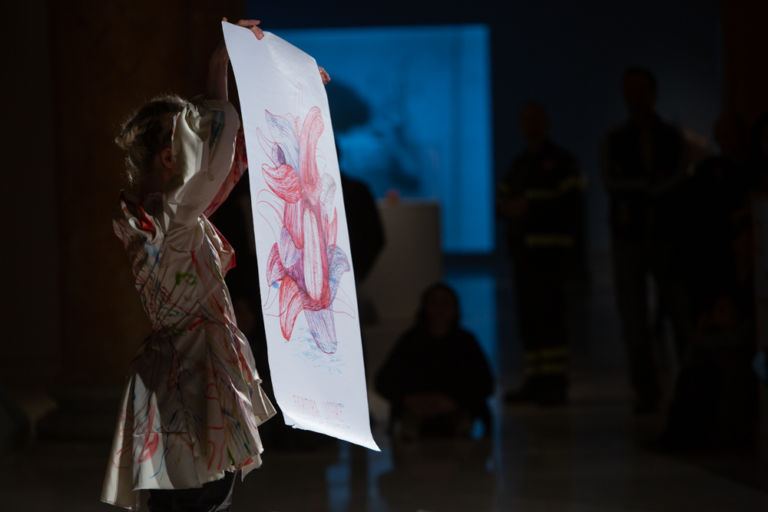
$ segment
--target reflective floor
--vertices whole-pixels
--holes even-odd
[[[616,338],[615,313],[611,311],[610,285],[598,275],[587,293],[582,289],[574,302],[571,404],[556,408],[543,408],[533,405],[506,407],[498,400],[505,388],[516,386],[520,379],[520,349],[508,332],[515,331],[511,287],[486,275],[457,271],[447,279],[457,287],[464,303],[464,322],[477,333],[499,374],[499,389],[492,403],[495,416],[494,432],[489,441],[436,441],[419,444],[391,444],[378,421],[373,432],[383,451],[377,453],[336,441],[311,438],[302,450],[267,446],[262,467],[237,484],[233,512],[288,511],[427,511],[436,512],[481,511],[763,511],[768,510],[768,475],[758,461],[744,456],[675,457],[655,448],[664,419],[663,415],[635,417],[632,412],[629,392],[623,372],[623,352]],[[109,447],[110,415],[102,415],[103,428],[91,423],[93,435],[81,440],[38,440],[0,460],[0,511],[105,511],[113,509],[97,502]]]
[[[308,452],[268,450],[263,468],[250,474],[236,489],[234,511],[488,511],[658,511],[679,510],[716,511],[768,511],[768,493],[718,474],[698,464],[673,458],[654,451],[644,433],[653,431],[653,420],[634,422],[629,406],[614,402],[594,402],[550,410],[528,407],[503,412],[496,438],[491,442],[436,442],[396,447],[383,441],[381,454],[336,441]],[[0,469],[0,493],[3,511],[106,511],[112,508],[97,502],[109,442],[102,441],[41,441],[3,460]]]

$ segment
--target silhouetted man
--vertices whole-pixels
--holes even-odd
[[[681,214],[680,186],[686,178],[685,142],[680,130],[661,119],[655,111],[657,88],[655,77],[646,69],[634,68],[626,71],[623,78],[623,96],[629,115],[627,121],[608,134],[604,153],[604,178],[610,202],[610,223],[613,241],[613,258],[616,299],[629,358],[632,383],[634,388],[636,413],[656,411],[660,397],[657,369],[652,349],[648,301],[648,275],[652,276],[656,284],[660,309],[671,319],[679,354],[682,353],[689,331],[685,292],[680,273],[685,263],[681,249],[681,236],[685,229]]]

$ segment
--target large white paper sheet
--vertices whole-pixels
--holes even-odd
[[[347,225],[342,196],[338,164],[326,93],[315,59],[268,31],[259,41],[249,29],[223,22],[224,37],[238,88],[249,168],[256,249],[260,271],[259,282],[262,298],[269,361],[276,400],[288,425],[325,434],[376,450],[377,446],[371,435],[360,331]]]

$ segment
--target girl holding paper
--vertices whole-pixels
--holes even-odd
[[[229,511],[235,474],[239,471],[244,475],[261,464],[262,446],[257,427],[276,413],[262,389],[249,344],[237,325],[224,275],[234,264],[234,250],[207,218],[228,196],[247,166],[238,112],[227,100],[228,56],[223,41],[210,58],[205,100],[191,102],[173,95],[156,98],[139,109],[125,124],[115,142],[125,151],[129,189],[122,192],[113,225],[127,252],[138,291],[153,328],[131,364],[102,493],[102,501],[133,510],[140,506],[139,490],[149,490],[149,511],[182,510]],[[241,20],[238,25],[249,28],[259,40],[263,37],[258,20]]]

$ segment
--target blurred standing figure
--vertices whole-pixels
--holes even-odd
[[[745,284],[744,267],[751,267],[751,261],[743,263],[737,249],[742,238],[751,238],[750,193],[754,181],[749,165],[748,143],[749,139],[747,124],[741,117],[732,112],[719,116],[714,128],[714,138],[721,150],[720,154],[709,157],[699,164],[694,175],[687,186],[686,207],[690,227],[688,232],[690,262],[687,268],[692,312],[695,319],[709,310],[720,297],[739,291],[740,301],[750,303],[753,299],[751,290]]]
[[[382,221],[374,198],[367,184],[344,173],[340,172],[344,201],[350,239],[350,249],[354,264],[355,281],[358,285],[364,281],[370,273],[378,257],[381,253],[385,245],[385,236]]]
[[[351,176],[340,168],[340,175],[350,243],[350,249],[358,298],[358,305],[361,325],[375,324],[378,319],[378,314],[372,300],[366,295],[361,286],[370,274],[386,244],[386,238],[383,223],[374,197],[367,183]],[[341,163],[341,149],[337,143],[336,148],[338,160]]]
[[[631,378],[635,393],[635,410],[639,413],[656,411],[661,394],[651,339],[648,299],[648,275],[653,276],[656,285],[659,308],[671,319],[679,356],[683,352],[690,329],[682,270],[684,266],[683,235],[687,232],[681,211],[680,185],[686,180],[686,144],[680,131],[660,118],[655,111],[657,84],[654,75],[646,69],[633,68],[626,71],[623,78],[623,96],[629,115],[628,120],[608,134],[604,154],[604,178],[610,202],[610,220],[613,242],[613,258],[616,299],[630,362]]]
[[[736,113],[725,113],[715,123],[714,138],[722,152],[701,162],[686,187],[686,212],[689,228],[686,237],[688,247],[687,286],[695,328],[690,343],[680,363],[663,440],[667,449],[750,448],[756,408],[755,382],[750,367],[754,351],[754,296],[751,253],[752,227],[750,191],[754,182],[749,164],[748,131],[745,121]]]
[[[566,321],[565,283],[570,273],[579,261],[576,250],[582,226],[581,203],[582,180],[575,159],[569,152],[553,143],[549,137],[549,120],[544,107],[537,103],[529,103],[522,108],[520,114],[520,127],[527,146],[516,159],[498,189],[497,215],[508,222],[508,234],[514,268],[520,330],[525,354],[525,381],[518,391],[506,393],[505,400],[509,402],[532,400],[548,406],[567,402],[569,348]]]

